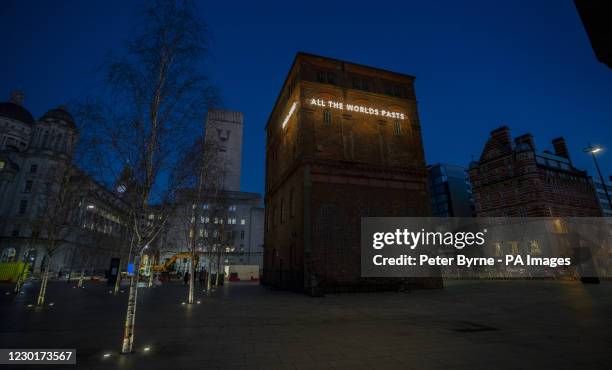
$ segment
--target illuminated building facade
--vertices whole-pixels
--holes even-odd
[[[264,252],[263,283],[278,287],[311,293],[348,290],[393,289],[407,282],[401,279],[364,279],[360,277],[360,217],[375,216],[430,216],[426,169],[414,88],[414,77],[319,56],[298,53],[290,70],[267,123]],[[425,285],[433,282],[421,280],[410,283]]]
[[[84,268],[88,274],[104,273],[112,257],[117,257],[117,246],[121,243],[129,243],[127,220],[129,207],[117,194],[109,190],[78,169],[73,159],[73,152],[79,137],[79,131],[71,114],[62,106],[49,110],[37,120],[25,107],[23,93],[14,91],[9,102],[0,102],[0,262],[23,262],[28,264],[30,273],[39,274],[48,263],[53,276],[61,272],[66,274]],[[50,259],[46,249],[50,238],[45,231],[45,221],[52,213],[45,212],[45,205],[56,203],[63,186],[78,190],[72,191],[65,204],[69,212],[56,237],[57,250]],[[68,168],[74,170],[68,182],[61,181]]]
[[[573,166],[565,140],[561,137],[553,140],[554,153],[550,151],[537,152],[532,134],[525,134],[517,137],[512,141],[509,128],[504,126],[492,131],[479,160],[471,163],[469,171],[472,184],[477,216],[491,217],[597,217],[602,215],[592,181],[586,171],[579,170]]]

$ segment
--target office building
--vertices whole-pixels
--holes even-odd
[[[474,216],[474,205],[471,186],[468,173],[466,168],[456,165],[438,163],[433,165],[428,166],[430,196],[432,211],[432,215],[436,217],[470,217]]]

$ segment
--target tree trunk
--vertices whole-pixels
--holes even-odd
[[[37,304],[39,306],[43,306],[44,304],[45,297],[48,279],[50,266],[51,264],[51,258],[48,258],[48,260],[41,281],[41,286],[39,292]]]
[[[114,290],[113,294],[116,295],[118,294],[120,288],[121,274],[122,268],[121,270],[121,265],[123,261],[121,258],[119,263],[117,275],[115,283]]]
[[[153,286],[154,269],[155,263],[155,257],[156,259],[155,255],[153,258],[149,260],[150,262],[149,275],[148,286],[149,288]]]
[[[27,263],[23,268],[20,274],[16,283],[14,291],[15,293],[19,293],[20,292],[23,285],[25,279],[25,275],[27,270]]]
[[[77,286],[78,288],[82,288],[83,287],[84,275],[84,267],[83,269],[82,267],[81,272],[78,282]]]
[[[215,287],[218,287],[219,285],[220,268],[221,258],[221,251],[219,251],[217,257],[217,264],[215,280]]]
[[[192,253],[190,267],[191,265],[191,268],[189,280],[189,289],[188,302],[189,304],[193,304],[194,300],[194,293],[195,273],[195,262],[194,253]]]
[[[137,299],[137,293],[140,264],[140,255],[135,256],[134,270],[134,274],[131,276],[127,310],[126,314],[125,327],[123,340],[121,353],[127,354],[132,352],[134,337],[134,330]]]
[[[212,267],[212,260],[209,255],[208,260],[208,269],[206,281],[207,287],[207,292],[210,292],[211,288]]]

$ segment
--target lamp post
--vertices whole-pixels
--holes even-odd
[[[603,188],[605,194],[609,205],[610,209],[612,209],[612,202],[610,198],[610,196],[608,192],[607,187],[599,167],[597,159],[595,154],[600,152],[604,149],[603,148],[599,146],[593,146],[589,141],[589,144],[587,148],[583,149],[584,152],[589,153],[591,154],[597,171]]]

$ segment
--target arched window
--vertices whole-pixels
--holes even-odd
[[[7,248],[6,248],[2,251],[2,255],[0,257],[0,262],[11,262],[15,260],[16,253],[16,249],[11,247]]]

